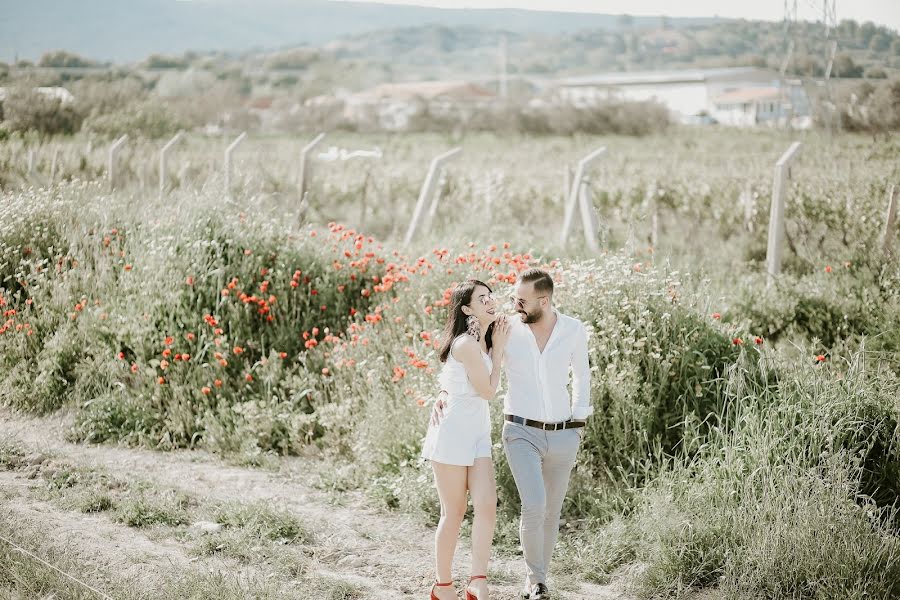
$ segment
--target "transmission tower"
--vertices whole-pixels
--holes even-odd
[[[789,129],[793,110],[785,112],[784,108],[786,103],[786,73],[794,58],[794,52],[797,47],[796,40],[798,33],[798,4],[797,0],[784,0],[784,37],[787,47],[780,69],[779,94],[779,118],[784,118],[786,127]]]

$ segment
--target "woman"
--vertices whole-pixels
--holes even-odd
[[[466,590],[466,600],[488,600],[486,576],[496,516],[496,487],[492,460],[488,401],[494,397],[499,384],[502,358],[509,333],[509,325],[505,317],[496,315],[497,304],[490,288],[481,281],[469,280],[458,285],[453,292],[440,357],[444,364],[440,376],[440,389],[449,392],[441,424],[429,427],[421,456],[431,461],[441,506],[441,515],[435,538],[436,581],[431,590],[431,600],[451,600],[457,597],[452,585],[451,568],[460,527],[467,508],[466,491],[470,493],[474,510],[472,533],[472,571]]]

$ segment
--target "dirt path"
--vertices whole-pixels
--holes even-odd
[[[42,419],[25,416],[0,407],[0,439],[16,440],[32,451],[54,454],[79,466],[97,468],[125,480],[138,479],[214,501],[261,501],[290,511],[310,526],[316,537],[315,556],[319,573],[365,587],[369,598],[425,598],[431,576],[430,557],[434,533],[404,515],[379,512],[366,506],[360,493],[348,493],[339,501],[309,486],[303,459],[282,459],[277,472],[230,466],[214,455],[199,451],[156,452],[142,449],[74,444],[63,439],[69,421],[64,414]],[[122,541],[136,539],[135,531],[101,517],[53,509],[49,504],[27,499],[23,493],[6,502],[19,518],[39,522],[37,515],[51,515],[46,522],[54,530],[73,531],[72,542],[80,538],[111,554],[109,565],[124,571],[148,564],[132,552],[120,552]],[[521,560],[502,557],[492,560],[493,596],[497,600],[516,599],[522,572]],[[147,553],[149,564],[170,559],[174,565],[187,559],[178,543],[152,542],[144,538],[137,548]],[[625,595],[616,587],[580,583],[554,598],[625,599]],[[460,544],[454,573],[465,573],[469,558],[465,544]],[[22,492],[22,482],[14,485],[12,473],[4,473],[0,482]],[[83,530],[103,531],[100,537],[80,536]]]

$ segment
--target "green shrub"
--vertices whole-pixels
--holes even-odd
[[[714,584],[729,597],[794,598],[894,597],[900,578],[900,545],[892,534],[896,526],[900,449],[897,445],[898,382],[856,356],[846,372],[824,366],[794,369],[776,382],[762,383],[745,364],[729,373],[727,412],[732,413],[731,428],[715,428],[694,458],[676,460],[640,493],[641,499],[628,521],[626,543],[648,567],[639,580],[646,595],[654,597],[682,597],[688,590]],[[833,385],[835,374],[843,377],[838,385]]]
[[[60,98],[35,90],[26,90],[13,88],[3,102],[2,117],[3,115],[2,129],[9,133],[16,132],[35,132],[43,137],[61,134],[71,134],[79,131],[84,117],[73,103],[64,101]]]

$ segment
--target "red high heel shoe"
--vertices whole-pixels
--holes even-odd
[[[434,594],[434,587],[445,587],[454,585],[452,580],[446,583],[435,582],[432,587],[430,595],[430,600],[441,600]]]
[[[486,579],[488,578],[484,575],[471,576],[467,584],[465,592],[466,594],[466,600],[479,600],[479,598],[471,593],[468,588],[469,584],[473,581],[479,579]]]

